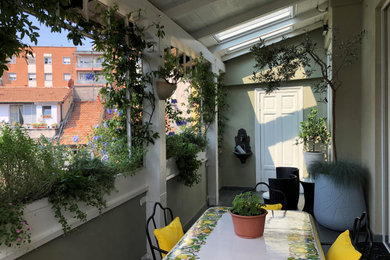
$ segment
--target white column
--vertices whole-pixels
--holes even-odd
[[[218,124],[217,115],[216,113],[214,122],[210,126],[206,136],[208,141],[207,156],[208,161],[206,170],[207,174],[206,173],[207,179],[207,189],[208,205],[219,205],[219,188],[218,151]],[[219,73],[219,72],[215,64],[213,62],[212,67],[213,73]]]
[[[165,124],[165,100],[159,100],[155,88],[155,82],[153,82],[153,86],[149,86],[149,91],[154,89],[155,97],[155,106],[152,118],[151,119],[151,130],[158,132],[159,137],[154,144],[149,144],[147,148],[147,153],[144,159],[144,167],[146,168],[147,176],[147,180],[149,187],[146,197],[146,219],[153,213],[153,207],[156,202],[160,202],[165,207],[167,204],[167,193],[166,170],[166,147]],[[158,54],[157,50],[153,52],[147,52],[145,61],[143,61],[143,72],[145,73],[157,70],[159,65],[163,64],[162,56]],[[144,120],[149,120],[149,113],[152,113],[153,109],[149,101],[145,100],[144,103],[146,114]],[[155,217],[157,226],[161,228],[164,224],[163,219],[158,210],[156,217]],[[152,259],[149,246],[147,243],[147,254],[150,260]],[[149,234],[153,234],[152,230]]]

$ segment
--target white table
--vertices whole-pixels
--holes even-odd
[[[222,207],[215,207],[207,210],[191,228],[164,259],[201,259],[205,260],[212,259],[243,259],[247,260],[256,259],[281,259],[285,260],[302,259],[325,259],[320,244],[311,216],[305,212],[297,211],[269,211],[266,220],[265,228],[263,237],[252,239],[247,239],[241,238],[235,235],[231,217],[228,212],[228,208]]]

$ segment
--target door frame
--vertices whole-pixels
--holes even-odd
[[[260,128],[260,115],[259,111],[260,107],[260,94],[264,94],[266,91],[261,88],[256,88],[254,93],[255,95],[255,121],[254,119],[255,126],[255,165],[256,183],[263,181],[263,177],[261,173],[261,167],[262,163],[261,158],[261,146],[260,141],[261,137]],[[304,107],[303,102],[303,86],[295,86],[293,87],[283,87],[273,92],[280,92],[294,90],[298,91],[298,104],[299,106],[298,111],[303,111],[299,115],[300,122],[303,121],[303,112]],[[302,171],[303,169],[303,162],[302,160],[300,170],[300,177],[303,173]]]

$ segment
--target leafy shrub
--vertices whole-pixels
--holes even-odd
[[[99,158],[92,158],[90,152],[85,149],[78,151],[71,159],[69,163],[68,169],[58,176],[49,195],[49,201],[53,204],[52,208],[55,210],[55,215],[63,227],[65,233],[71,230],[71,228],[67,222],[63,214],[66,211],[74,213],[74,217],[79,219],[82,221],[86,221],[87,215],[79,209],[78,202],[84,202],[88,205],[98,208],[100,212],[105,206],[104,195],[111,192],[114,188],[115,177],[116,175],[114,169],[107,167]]]
[[[231,212],[238,215],[245,216],[254,216],[263,214],[266,211],[260,207],[266,206],[261,202],[261,201],[260,197],[250,191],[236,195],[232,203]]]
[[[326,145],[329,143],[331,135],[327,129],[326,122],[326,118],[318,117],[318,110],[312,108],[310,113],[308,116],[307,120],[300,123],[300,127],[301,131],[299,132],[299,136],[303,143],[306,151],[312,151],[312,152],[316,151],[316,145]]]
[[[37,142],[32,139],[19,126],[12,128],[7,125],[3,125],[0,129],[0,195],[1,199],[0,204],[0,245],[3,244],[10,246],[14,243],[19,245],[30,240],[30,235],[28,223],[23,218],[23,212],[25,204],[44,197],[48,195],[55,180],[55,176],[63,171],[63,153],[60,148],[48,142],[43,137]]]
[[[200,176],[197,172],[202,163],[200,160],[197,160],[197,153],[204,150],[207,146],[207,142],[203,136],[195,134],[189,129],[182,133],[175,135],[167,136],[166,144],[167,158],[174,157],[176,162],[177,167],[179,171],[179,180],[184,182],[185,185],[190,187],[194,184],[200,182]]]

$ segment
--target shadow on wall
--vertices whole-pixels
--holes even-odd
[[[253,186],[256,182],[256,138],[255,123],[259,124],[256,117],[255,104],[255,95],[254,86],[233,86],[229,87],[227,101],[230,107],[226,115],[229,119],[225,128],[224,141],[222,145],[223,152],[220,156],[220,186],[231,186],[248,187]],[[312,92],[311,87],[303,87],[303,109],[289,113],[280,118],[270,119],[259,126],[266,129],[274,128],[282,124],[286,117],[291,118],[297,117],[299,114],[303,114],[303,120],[313,107],[318,107],[322,114],[326,113],[326,103],[317,103],[316,98],[320,98]],[[255,154],[248,159],[245,164],[241,164],[239,160],[234,156],[233,151],[235,144],[234,139],[239,128],[244,128],[251,139],[250,143],[252,150]],[[279,139],[265,137],[267,147],[274,147],[281,143],[289,141],[293,145],[296,139],[298,130],[294,132],[285,130]],[[272,155],[271,149],[266,149],[266,153],[262,158],[267,158],[267,162],[272,162],[273,166],[288,166],[286,165],[275,165],[276,160]],[[296,126],[297,130],[301,120],[300,119]]]

